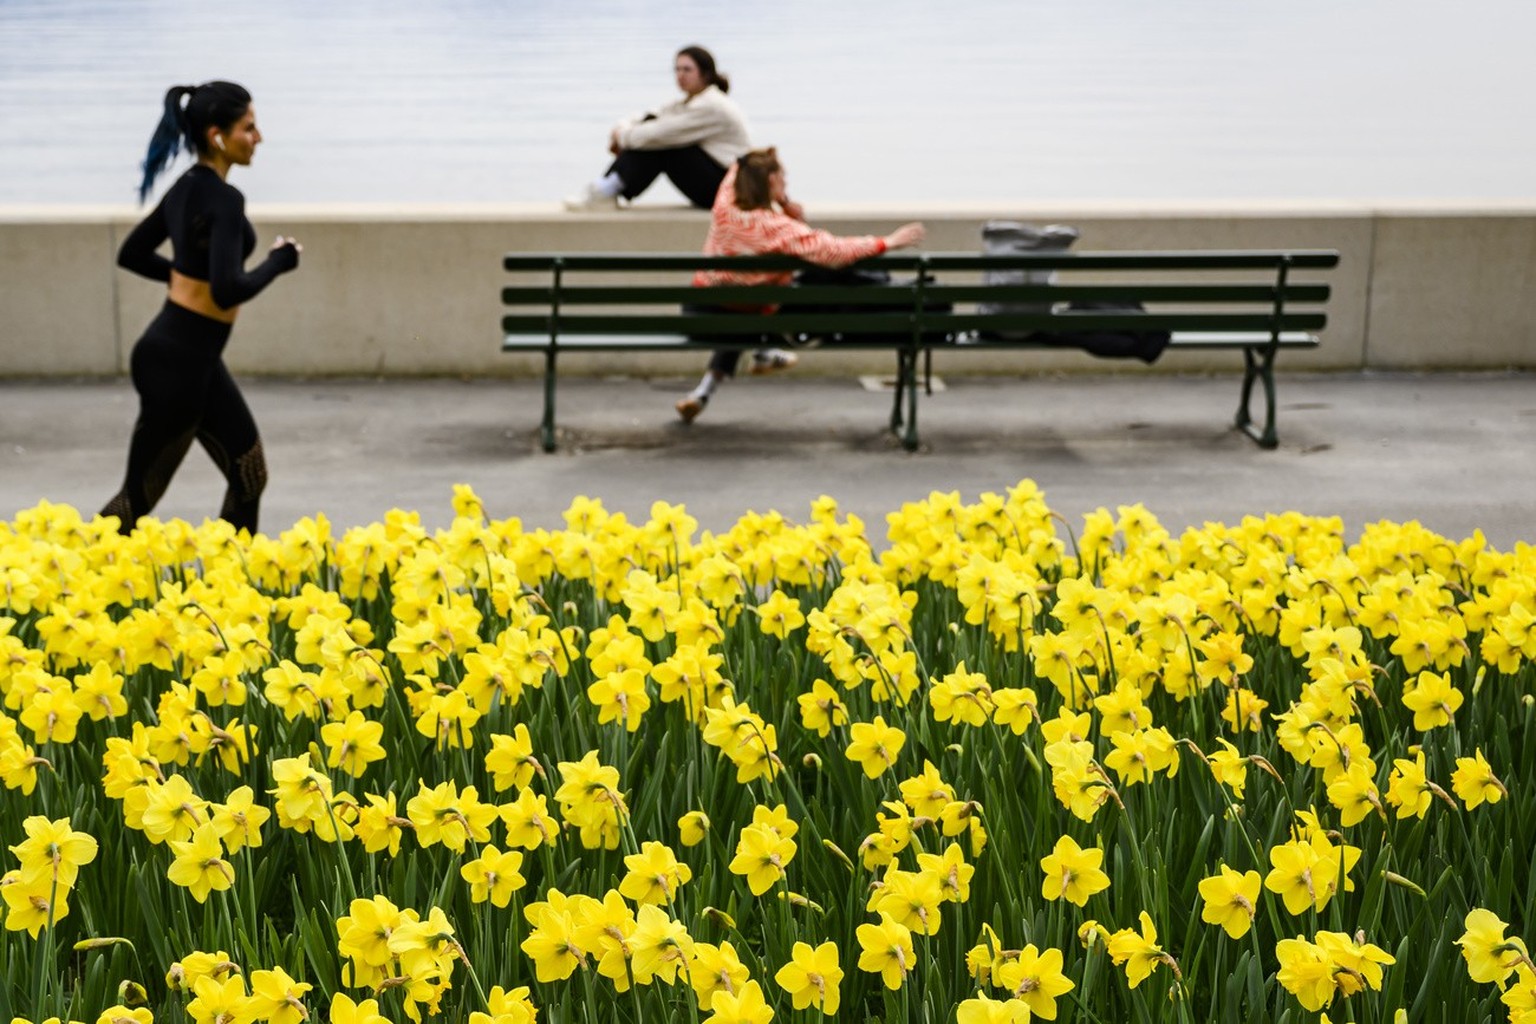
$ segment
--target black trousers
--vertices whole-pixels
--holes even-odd
[[[609,173],[618,173],[624,184],[622,195],[631,200],[643,193],[660,175],[665,174],[673,184],[696,208],[711,209],[726,169],[709,157],[701,147],[694,145],[680,148],[651,150],[623,150],[609,168]]]
[[[232,327],[168,302],[133,348],[130,375],[140,398],[140,410],[130,441],[126,475],[121,491],[108,502],[101,514],[118,516],[123,534],[131,532],[139,518],[149,513],[160,500],[194,439],[206,450],[226,480],[227,488],[220,516],[238,528],[256,532],[260,496],[268,479],[261,440],[249,408],[221,358]]]

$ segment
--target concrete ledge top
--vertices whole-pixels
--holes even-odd
[[[1357,200],[1213,200],[998,202],[923,200],[819,204],[809,210],[816,219],[1004,219],[1049,220],[1076,217],[1132,219],[1267,217],[1290,218],[1449,217],[1485,217],[1536,216],[1535,198],[1527,200],[1394,200],[1386,203]],[[644,203],[618,211],[571,213],[556,203],[255,203],[248,210],[257,219],[315,223],[360,222],[489,222],[548,221],[569,218],[572,223],[705,220],[707,212],[678,205]],[[8,204],[0,204],[0,224],[72,224],[135,223],[146,209],[124,204]]]

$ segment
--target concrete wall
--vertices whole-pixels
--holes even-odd
[[[921,219],[929,226],[928,250],[976,250],[983,220],[999,217],[1077,225],[1084,249],[1335,248],[1341,252],[1340,267],[1318,277],[1334,286],[1324,343],[1316,352],[1284,356],[1286,369],[1536,367],[1536,208],[1368,208],[1344,204],[1146,207],[1087,205],[982,210],[929,204],[910,208],[842,207],[817,210],[817,223],[839,233],[883,233],[904,220]],[[499,268],[505,251],[697,251],[707,228],[703,212],[644,206],[612,214],[569,214],[540,206],[298,208],[256,205],[251,212],[261,237],[295,234],[305,246],[301,267],[243,310],[227,358],[237,373],[282,375],[529,374],[542,367],[539,357],[501,355],[499,288],[513,279]],[[132,344],[163,301],[163,287],[115,269],[114,253],[136,216],[127,208],[0,208],[0,377],[124,373]],[[971,351],[936,356],[936,367],[946,373],[1102,369],[1112,365],[1074,353],[992,353]],[[692,373],[698,354],[664,354],[571,358],[562,364],[569,373]],[[890,357],[821,351],[801,365],[809,373],[888,372]],[[1233,353],[1167,358],[1158,367],[1174,370],[1238,366]]]

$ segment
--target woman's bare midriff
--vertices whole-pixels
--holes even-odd
[[[183,275],[173,270],[170,277],[168,298],[172,303],[219,322],[233,324],[239,307],[225,309],[214,302],[209,282]]]

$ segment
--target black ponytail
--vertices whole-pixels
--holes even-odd
[[[187,135],[186,115],[181,100],[195,91],[193,86],[173,86],[165,95],[162,117],[153,134],[142,166],[143,176],[139,189],[139,200],[142,204],[150,192],[155,180],[170,163],[176,154],[183,138]]]
[[[242,87],[231,82],[214,81],[195,86],[175,86],[166,92],[162,117],[152,136],[143,165],[143,176],[139,189],[139,201],[144,202],[160,174],[168,167],[180,148],[189,153],[205,154],[207,149],[206,133],[209,127],[228,130],[246,114],[251,102],[251,95]]]

